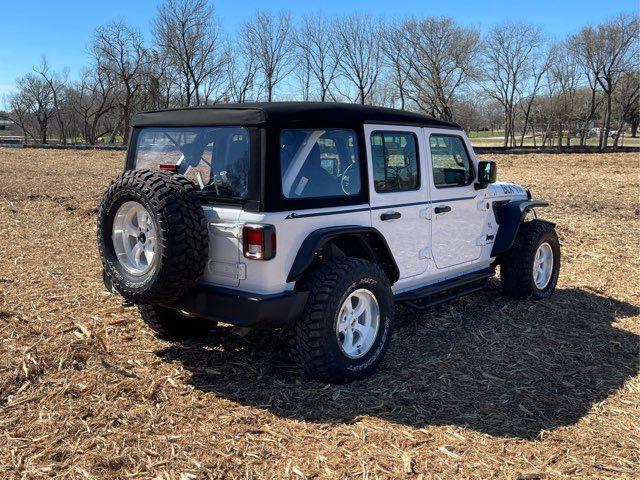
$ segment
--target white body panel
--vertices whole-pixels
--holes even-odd
[[[486,235],[486,209],[482,199],[485,192],[481,190],[475,190],[473,181],[470,185],[455,187],[436,187],[432,177],[430,185],[431,195],[433,203],[434,213],[432,219],[432,248],[434,261],[438,269],[446,270],[481,259],[482,249],[481,239]],[[473,155],[471,146],[462,132],[453,132],[449,130],[425,128],[426,141],[429,145],[429,136],[433,134],[455,135],[461,137],[466,145],[467,151],[474,166],[474,171],[477,171],[477,158]],[[451,211],[438,214],[434,211],[439,207],[449,207]],[[429,150],[429,164],[431,169],[431,154]]]
[[[527,198],[526,192],[521,186],[498,182],[485,189],[475,190],[473,186],[436,189],[433,184],[431,158],[429,150],[429,135],[434,132],[458,135],[464,139],[469,154],[477,170],[477,159],[464,132],[448,130],[391,125],[365,125],[366,147],[369,178],[370,204],[329,208],[280,212],[250,212],[235,208],[216,206],[204,206],[210,233],[209,264],[202,282],[250,292],[264,294],[277,293],[294,288],[294,282],[287,283],[286,279],[302,243],[309,234],[320,228],[345,225],[373,226],[383,233],[400,270],[400,278],[392,287],[395,294],[488,267],[492,263],[491,251],[498,228],[491,205],[492,201]],[[373,130],[409,131],[418,137],[421,188],[413,191],[377,194],[373,185],[369,136]],[[241,236],[243,224],[270,224],[275,226],[277,241],[276,257],[267,261],[254,260],[243,257]],[[388,211],[396,211],[402,214],[400,219],[381,221],[380,215]],[[446,214],[434,215],[433,208],[440,205],[448,205],[452,210]]]
[[[429,208],[428,204],[429,196],[427,169],[423,166],[423,162],[419,157],[420,165],[419,171],[420,179],[420,188],[416,190],[379,193],[375,191],[373,175],[369,174],[369,189],[372,226],[381,232],[386,240],[394,256],[400,272],[400,280],[421,275],[426,269],[428,265],[428,250],[430,242],[430,231]],[[367,156],[368,171],[373,172],[371,144],[371,132],[376,131],[385,131],[413,133],[417,139],[418,156],[422,155],[426,148],[422,131],[420,127],[403,127],[396,125],[379,125],[365,125],[365,136]],[[397,219],[382,220],[381,215],[388,213],[400,213],[401,217]]]
[[[354,225],[371,226],[371,216],[368,205],[281,212],[253,212],[234,210],[239,215],[236,222],[227,224],[226,231],[234,230],[238,232],[238,238],[233,242],[229,241],[226,245],[235,244],[235,252],[226,249],[227,263],[237,262],[239,270],[245,273],[237,281],[237,288],[244,291],[264,294],[275,293],[293,289],[294,283],[285,282],[302,242],[309,234],[320,228],[343,225]],[[273,224],[276,230],[277,244],[276,255],[273,259],[266,261],[248,259],[243,256],[241,234],[243,224]],[[229,280],[223,277],[218,273],[208,270],[202,281],[213,285],[230,286]],[[230,218],[229,208],[212,207],[222,217]],[[351,213],[339,214],[340,210],[347,210]],[[217,260],[222,261],[221,255],[217,254]],[[294,218],[290,217],[292,213],[297,214]]]

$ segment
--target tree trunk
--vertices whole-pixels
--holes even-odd
[[[536,139],[535,123],[532,123],[531,127],[532,131],[533,145],[535,147],[537,146]]]
[[[505,124],[504,137],[503,146],[506,147],[508,146],[509,133],[510,127],[510,117],[508,107],[505,107],[505,112],[504,110],[505,116]]]
[[[600,149],[606,148],[608,143],[608,138],[610,130],[611,117],[612,105],[612,97],[610,89],[609,92],[606,92],[607,97],[607,101],[605,114],[604,131],[602,137],[601,135],[601,140]]]
[[[580,145],[585,146],[588,133],[589,129],[589,125],[595,116],[596,106],[596,92],[595,88],[591,88],[591,97],[589,114],[586,120],[581,134]]]
[[[640,125],[640,117],[634,115],[630,125],[631,129],[631,134],[632,138],[636,138],[637,136],[638,129]]]
[[[128,143],[129,135],[131,120],[132,110],[128,105],[123,119],[124,123],[123,132],[123,139],[122,143],[125,147]]]
[[[617,132],[615,135],[614,140],[613,147],[618,147],[620,135],[624,127],[624,122],[625,121],[621,120],[618,123],[617,128]]]
[[[560,125],[559,124],[557,133],[558,133],[557,145],[559,149],[562,147],[562,143],[563,133],[562,125]]]

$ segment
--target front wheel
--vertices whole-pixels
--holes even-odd
[[[302,282],[300,288],[309,291],[309,297],[302,316],[295,325],[293,339],[293,357],[305,372],[316,379],[341,383],[363,378],[375,372],[389,345],[394,315],[393,297],[388,279],[378,266],[365,260],[348,257],[339,257],[325,262],[314,268]]]
[[[501,283],[505,294],[512,298],[528,298],[536,300],[550,297],[554,292],[558,279],[560,267],[560,244],[553,225],[539,220],[534,220],[522,224],[517,234],[514,244],[501,263]]]

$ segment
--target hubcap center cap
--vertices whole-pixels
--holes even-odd
[[[138,241],[143,244],[147,242],[146,236],[144,232],[141,232],[138,236]]]

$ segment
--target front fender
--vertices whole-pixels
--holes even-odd
[[[509,250],[512,246],[514,242],[519,228],[529,210],[534,207],[546,207],[550,204],[545,201],[519,200],[515,200],[499,207],[496,212],[496,219],[499,226],[490,256],[495,257]]]

